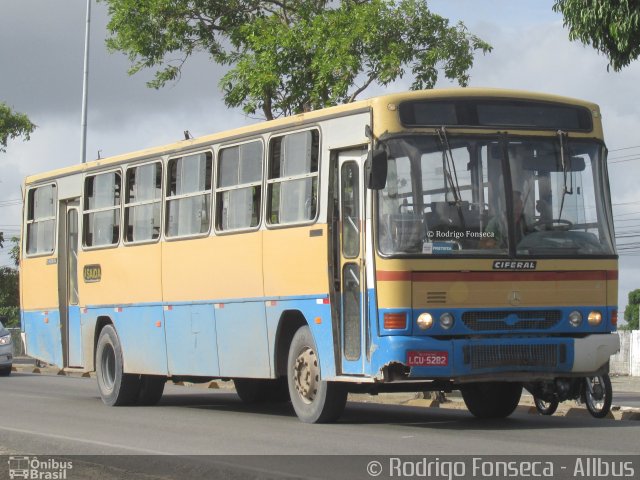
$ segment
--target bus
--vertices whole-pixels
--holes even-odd
[[[483,418],[507,417],[515,410],[524,387],[542,398],[560,398],[571,379],[607,375],[610,356],[617,351],[617,260],[601,116],[598,105],[570,98],[510,90],[462,88],[390,94],[26,177],[20,269],[22,326],[28,355],[70,371],[95,372],[100,396],[106,405],[156,405],[167,381],[233,379],[239,397],[245,402],[290,401],[299,419],[309,423],[336,421],[344,410],[348,392],[460,391],[471,414]]]

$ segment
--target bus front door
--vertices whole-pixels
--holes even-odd
[[[61,335],[63,351],[64,367],[82,367],[81,324],[78,291],[78,273],[79,215],[78,211],[79,201],[75,199],[61,202],[60,215],[58,273],[60,318],[61,322]]]
[[[364,193],[361,168],[361,159],[367,152],[353,151],[339,153],[339,212],[340,290],[340,336],[341,366],[343,374],[362,374],[365,368],[366,336],[366,281],[364,257]]]

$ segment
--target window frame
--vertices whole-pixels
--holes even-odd
[[[208,237],[211,234],[214,221],[213,215],[214,211],[214,203],[213,188],[215,179],[214,168],[216,157],[212,147],[208,147],[200,150],[183,152],[180,154],[171,156],[167,158],[163,176],[163,197],[162,206],[163,224],[161,234],[163,240],[169,242]],[[175,160],[200,154],[209,154],[211,158],[210,189],[184,194],[170,196],[168,193],[170,186],[170,163]],[[207,231],[199,233],[184,235],[169,235],[167,230],[169,226],[168,216],[169,212],[168,203],[172,201],[208,194],[210,195],[210,200],[208,208],[209,221]]]
[[[122,241],[125,246],[133,246],[140,245],[159,243],[163,237],[164,223],[165,175],[165,165],[162,159],[157,158],[138,163],[127,165],[124,169],[123,202],[122,203]],[[153,205],[157,203],[161,204],[160,205],[159,234],[157,238],[137,241],[127,241],[127,233],[128,225],[126,224],[127,216],[127,209],[147,205]],[[160,199],[127,202],[128,189],[128,177],[129,171],[135,169],[153,164],[160,165]]]
[[[57,246],[57,229],[58,231],[57,218],[58,209],[57,207],[58,189],[56,181],[30,187],[27,191],[26,196],[27,201],[26,203],[24,227],[24,246],[23,244],[25,258],[32,258],[50,256],[56,253]],[[49,221],[53,220],[53,235],[52,250],[44,252],[28,253],[29,241],[29,225],[40,222]],[[52,199],[53,207],[53,216],[46,217],[36,220],[35,218],[30,220],[29,218],[29,214],[32,198],[35,197],[35,191],[44,187],[52,187],[53,191]],[[35,206],[34,208],[34,218],[35,216]]]
[[[215,186],[213,190],[215,191],[212,222],[214,227],[214,231],[216,235],[226,235],[256,231],[260,229],[265,215],[264,206],[266,195],[265,173],[266,173],[265,163],[266,155],[265,142],[262,137],[258,137],[230,144],[220,145],[217,150],[214,176]],[[260,143],[261,149],[260,168],[261,172],[259,181],[244,183],[226,187],[219,187],[218,185],[220,178],[220,168],[222,156],[222,152],[227,149],[239,147],[251,143]],[[258,221],[255,226],[225,229],[220,228],[219,223],[222,220],[219,215],[218,208],[218,194],[230,191],[239,190],[256,186],[260,187],[259,203],[258,210]]]
[[[123,171],[122,167],[115,168],[102,171],[91,172],[84,175],[82,181],[81,212],[81,222],[80,226],[81,232],[81,247],[83,251],[90,251],[94,250],[115,248],[119,247],[122,241],[123,211]],[[105,207],[94,209],[89,209],[85,208],[86,192],[87,179],[91,177],[96,177],[105,174],[120,174],[120,200],[118,206]],[[86,246],[85,225],[85,219],[88,214],[112,210],[119,210],[118,216],[119,222],[119,230],[116,243]]]
[[[288,227],[311,225],[317,223],[320,213],[321,177],[323,136],[319,126],[314,125],[306,128],[282,132],[269,136],[267,146],[266,170],[264,177],[264,212],[263,216],[265,225],[267,229],[290,228]],[[273,140],[305,132],[316,132],[318,136],[317,163],[317,170],[314,172],[303,174],[283,176],[275,178],[269,178],[271,169],[273,164],[272,151],[272,144]],[[305,178],[317,178],[316,187],[316,204],[315,215],[310,219],[306,219],[302,221],[288,222],[272,223],[270,219],[272,210],[272,186],[276,184],[280,184],[290,181],[307,179]]]

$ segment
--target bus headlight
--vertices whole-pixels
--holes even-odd
[[[600,312],[596,311],[591,311],[588,316],[588,322],[590,326],[597,326],[601,324],[602,322],[602,315]]]
[[[425,330],[426,330],[432,327],[433,323],[433,318],[431,314],[427,312],[423,312],[425,313],[420,314],[418,318],[417,319],[417,324],[420,329]]]
[[[9,345],[11,342],[11,334],[7,334],[9,335],[1,336],[0,339],[0,345]]]
[[[440,326],[444,329],[449,329],[453,326],[454,322],[454,318],[452,314],[448,313],[444,313],[440,316],[439,320]]]
[[[582,322],[582,314],[578,311],[572,311],[569,315],[569,323],[574,327],[579,327]]]

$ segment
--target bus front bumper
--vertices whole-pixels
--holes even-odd
[[[505,337],[448,339],[444,340],[428,337],[383,337],[375,347],[372,355],[371,372],[378,381],[388,382],[444,379],[460,382],[479,380],[497,380],[530,381],[537,379],[571,376],[587,376],[599,373],[608,367],[609,357],[619,351],[619,336],[615,333],[588,335],[582,338],[560,337]]]

